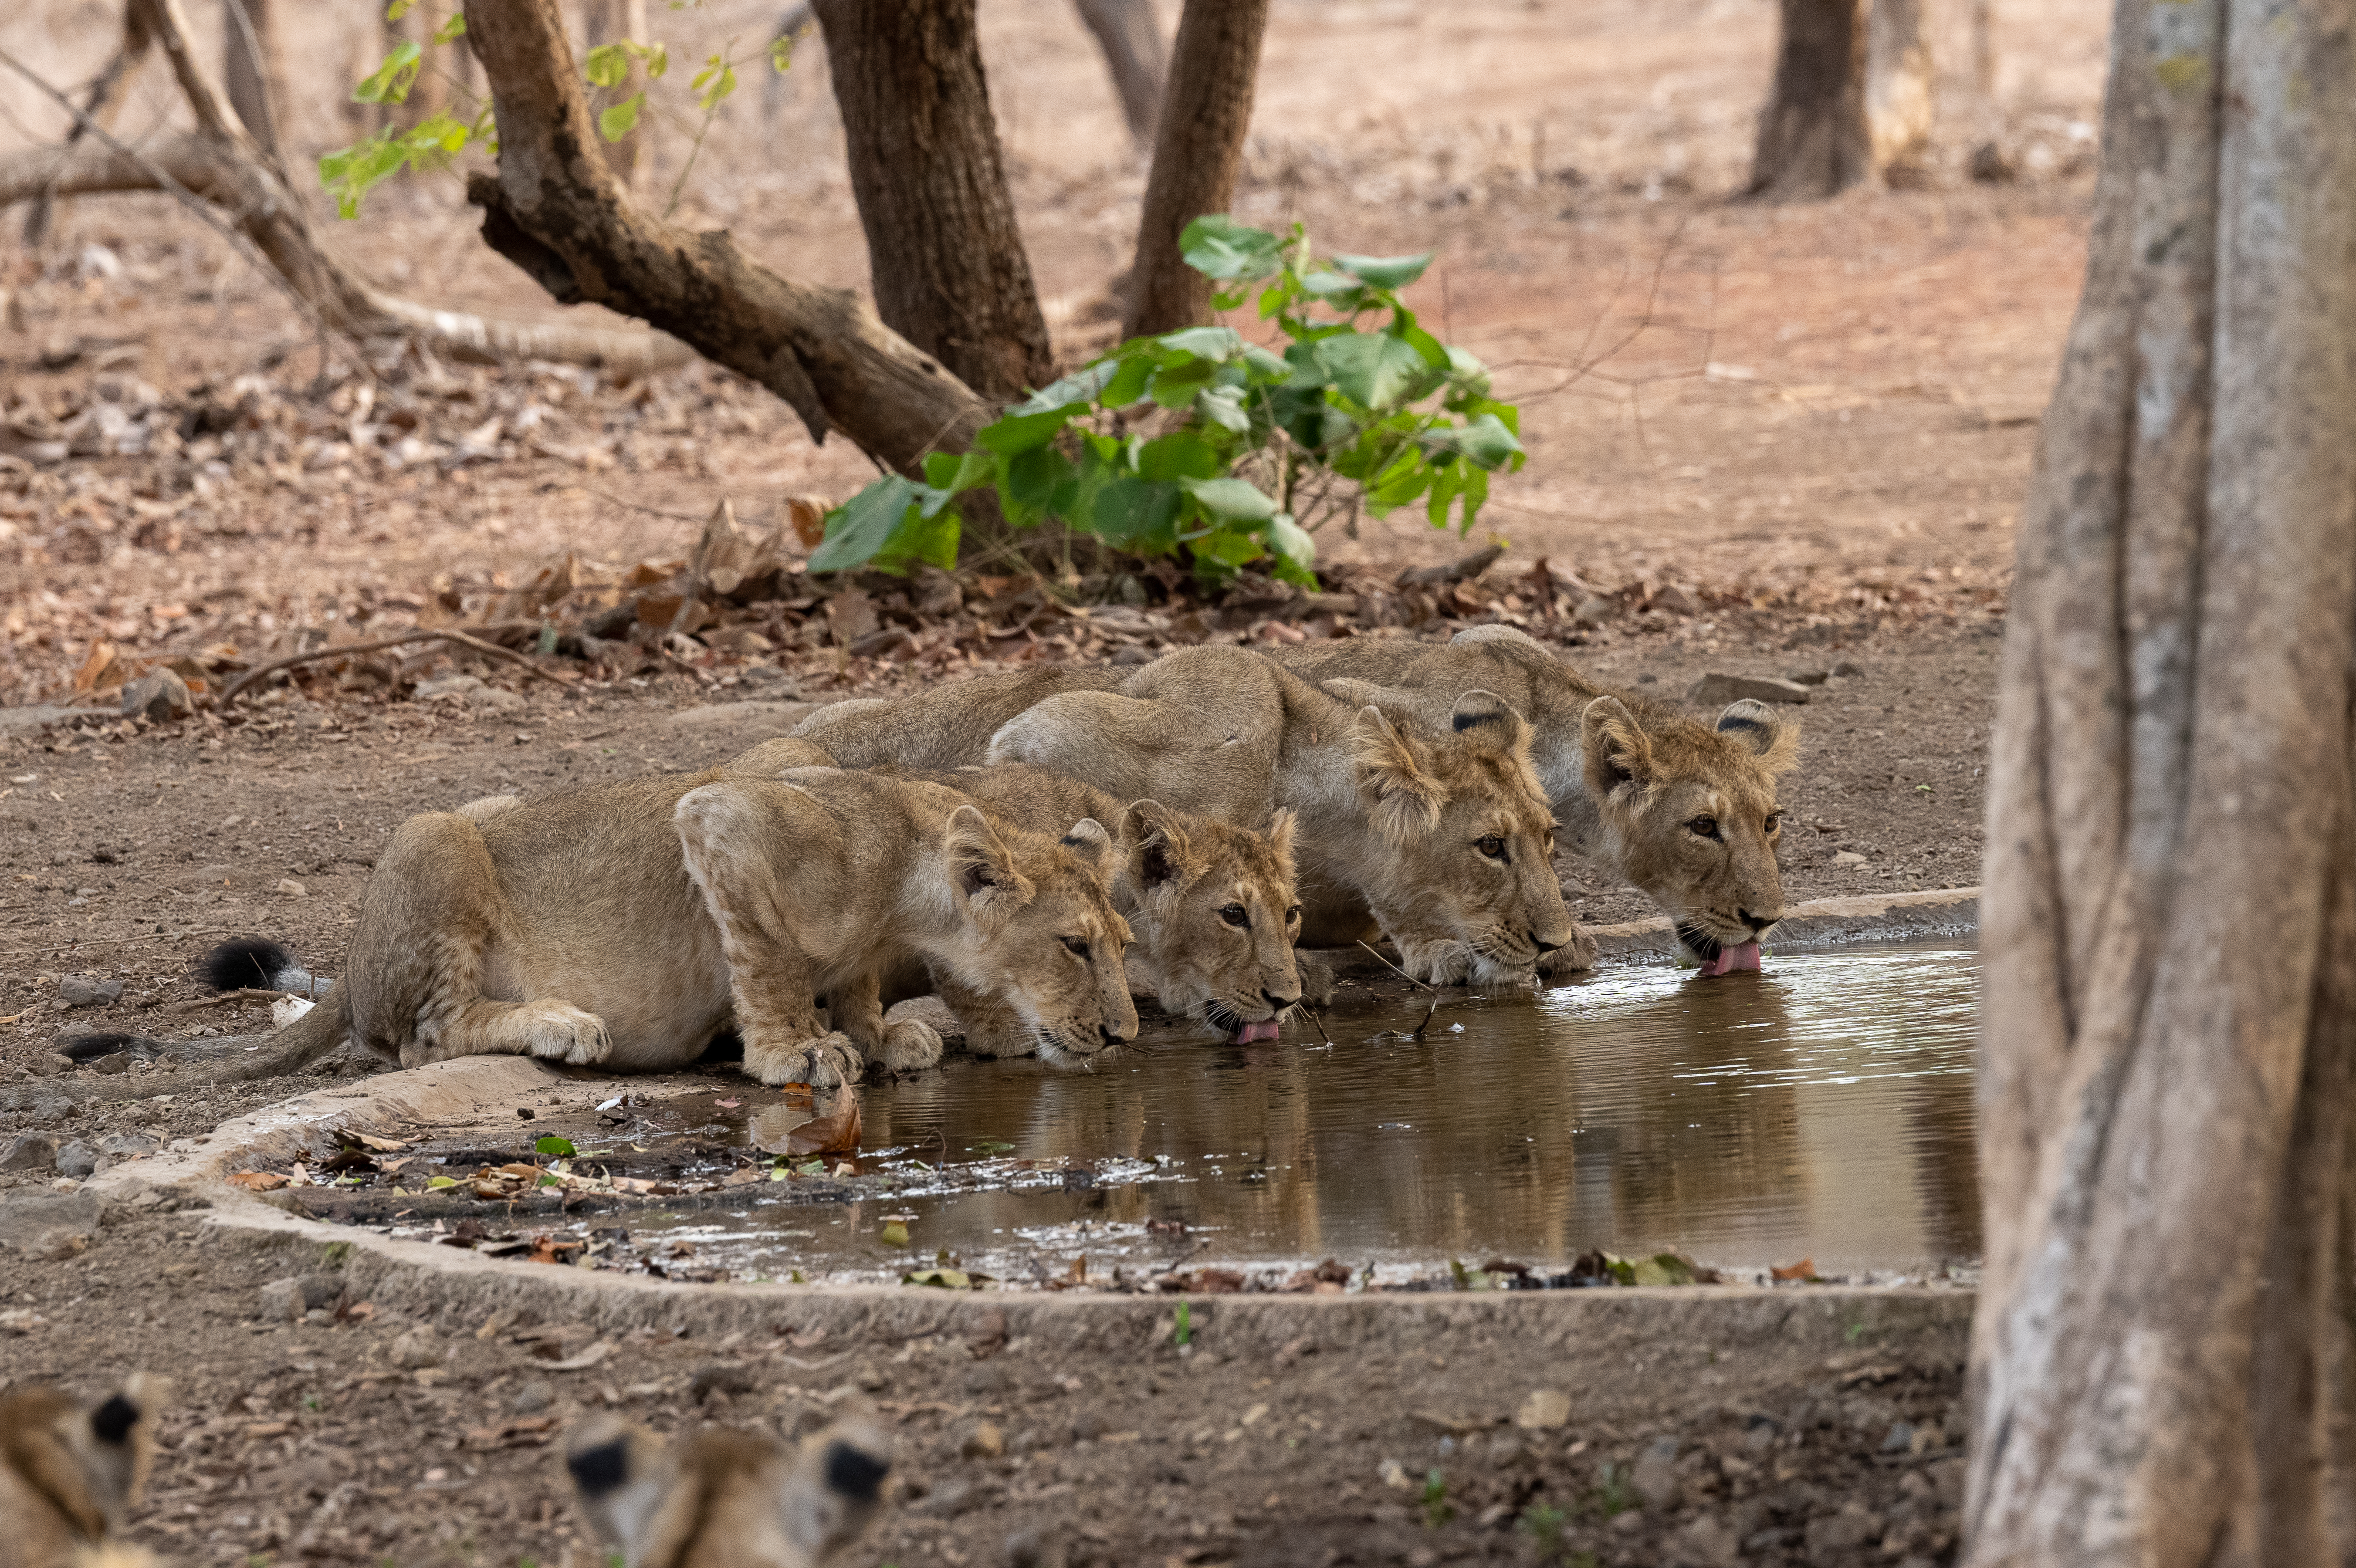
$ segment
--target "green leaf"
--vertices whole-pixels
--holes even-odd
[[[931,1268],[908,1273],[903,1275],[902,1284],[957,1290],[974,1289],[973,1280],[965,1271],[950,1268]]]
[[[1156,346],[1167,350],[1190,355],[1196,358],[1224,362],[1244,350],[1244,339],[1233,329],[1221,326],[1202,326],[1167,334],[1153,340]]]
[[[414,127],[401,139],[412,165],[422,158],[434,158],[455,154],[463,149],[472,135],[472,129],[445,113],[437,113]]]
[[[1435,432],[1436,444],[1444,444],[1483,469],[1494,470],[1526,451],[1512,431],[1494,413],[1483,413],[1462,426]]]
[[[974,440],[977,447],[1008,457],[1049,444],[1079,410],[1072,404],[1047,408],[1033,412],[1014,411],[977,431]]]
[[[1018,527],[1028,526],[1069,507],[1076,474],[1068,459],[1052,446],[1042,446],[1003,460],[1001,465],[1000,496],[1010,522]]]
[[[649,80],[659,80],[668,72],[668,50],[666,45],[659,42],[649,46],[638,46],[635,44],[628,46],[646,61]]]
[[[991,481],[996,470],[996,458],[987,452],[970,452],[961,454],[935,452],[926,455],[924,466],[927,485],[951,496]]]
[[[907,510],[871,564],[882,570],[899,573],[911,560],[926,562],[946,571],[955,567],[961,533],[961,518],[949,506],[947,493],[920,491],[925,502]]]
[[[1276,573],[1280,578],[1313,590],[1317,586],[1312,566],[1315,556],[1315,545],[1312,537],[1298,526],[1290,514],[1277,512],[1270,518],[1260,533],[1277,561]]]
[[[1285,240],[1273,233],[1237,223],[1224,215],[1201,216],[1186,225],[1180,238],[1181,256],[1188,266],[1215,280],[1247,279],[1256,281],[1280,271]]]
[[[592,85],[604,88],[617,87],[627,80],[631,68],[631,52],[627,42],[599,46],[590,49],[584,62],[584,75]]]
[[[1103,408],[1119,409],[1134,404],[1143,397],[1146,385],[1155,368],[1154,362],[1147,354],[1141,352],[1125,356],[1118,361],[1118,368],[1104,383],[1095,400]]]
[[[1340,394],[1369,411],[1384,409],[1409,392],[1426,368],[1422,356],[1410,345],[1389,334],[1348,332],[1322,339],[1316,346],[1317,356]]]
[[[617,143],[628,136],[636,127],[645,99],[643,91],[604,110],[598,117],[598,128],[603,138],[609,143]]]
[[[362,102],[403,102],[422,67],[422,48],[416,41],[403,40],[384,59],[377,70],[355,86],[352,100]]]
[[[1215,576],[1230,575],[1233,569],[1257,560],[1266,553],[1260,539],[1254,534],[1237,529],[1222,528],[1189,542],[1189,548],[1198,563],[1211,563]]]
[[[1418,280],[1432,262],[1435,252],[1427,252],[1419,255],[1382,258],[1335,254],[1332,259],[1333,265],[1367,283],[1382,289],[1400,289]]]
[[[428,1190],[444,1190],[457,1186],[457,1181],[449,1176],[435,1176],[429,1179],[425,1184]]]
[[[449,44],[466,34],[467,27],[465,12],[459,11],[455,13],[434,32],[434,40],[436,44]]]
[[[1248,435],[1250,428],[1249,416],[1244,406],[1242,388],[1215,386],[1207,388],[1197,396],[1195,409],[1198,415],[1207,423],[1240,435]]]
[[[414,6],[416,0],[391,0],[385,12],[385,19],[389,22],[396,22],[402,20]]]
[[[541,1155],[563,1157],[573,1157],[577,1152],[575,1147],[570,1140],[559,1136],[550,1135],[539,1137],[535,1142],[535,1151]]]
[[[1288,380],[1293,373],[1294,367],[1280,356],[1258,345],[1250,345],[1245,348],[1243,357],[1246,367],[1253,380],[1262,383]]]
[[[1216,476],[1226,465],[1218,448],[1199,430],[1183,428],[1169,434],[1142,443],[1136,448],[1134,463],[1138,475],[1151,481],[1209,480]]]
[[[319,165],[322,187],[335,196],[339,216],[347,219],[356,219],[361,199],[369,189],[402,167],[410,156],[402,144],[389,135],[381,135],[321,157]]]
[[[1166,365],[1155,371],[1148,389],[1152,400],[1167,408],[1177,409],[1186,407],[1205,386],[1211,382],[1221,368],[1217,361],[1191,358],[1175,364]]]
[[[692,80],[690,90],[698,94],[698,104],[708,115],[736,89],[737,79],[731,64],[721,55],[715,54],[708,59],[706,69]]]
[[[789,34],[781,36],[772,40],[768,49],[768,58],[776,73],[781,75],[787,73],[790,68],[793,46],[793,37]]]
[[[812,571],[849,570],[867,563],[884,549],[915,502],[916,485],[903,475],[891,475],[872,483],[826,517],[824,539],[807,562]]]
[[[1106,485],[1098,492],[1088,522],[1092,531],[1114,544],[1143,553],[1158,553],[1175,548],[1176,520],[1183,498],[1176,484],[1126,475]]]
[[[1247,481],[1232,477],[1205,479],[1181,478],[1175,482],[1208,514],[1232,523],[1264,523],[1276,514],[1275,501]]]
[[[1397,336],[1415,348],[1430,369],[1446,373],[1451,368],[1449,350],[1426,330],[1416,326],[1408,326],[1397,332]]]

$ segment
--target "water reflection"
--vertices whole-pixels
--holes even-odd
[[[1557,1266],[1592,1248],[1628,1254],[1676,1247],[1713,1264],[1756,1267],[1812,1257],[1822,1270],[1912,1269],[1978,1253],[1971,1064],[1977,988],[1976,955],[1948,945],[1780,957],[1763,973],[1697,983],[1670,969],[1622,969],[1537,997],[1451,999],[1422,1041],[1367,1040],[1401,1024],[1399,1002],[1332,1010],[1324,1022],[1335,1043],[1220,1047],[1173,1029],[1092,1074],[1053,1073],[1018,1063],[960,1062],[865,1097],[866,1146],[895,1146],[935,1165],[1002,1158],[1034,1162],[1009,1189],[909,1200],[916,1251],[946,1248],[997,1273],[1034,1249],[1051,1269],[1082,1251],[1099,1272],[1118,1260],[1256,1264],[1323,1258],[1418,1265],[1499,1255]],[[897,1256],[876,1243],[874,1215],[829,1217],[814,1242],[764,1236],[766,1216],[756,1210],[706,1234],[766,1269],[888,1270]],[[1177,1243],[1147,1221],[1181,1221],[1192,1233]],[[809,1210],[772,1222],[811,1225]]]

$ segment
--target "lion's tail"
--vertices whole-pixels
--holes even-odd
[[[337,982],[301,1018],[273,1034],[261,1048],[228,1060],[208,1081],[214,1083],[239,1083],[290,1075],[337,1049],[348,1037],[351,1021],[348,987]]]

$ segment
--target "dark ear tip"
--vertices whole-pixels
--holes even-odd
[[[831,1492],[862,1502],[874,1500],[890,1468],[889,1461],[875,1456],[839,1438],[829,1445],[825,1457],[825,1482]]]
[[[117,1393],[108,1399],[92,1412],[90,1419],[91,1432],[100,1442],[112,1445],[121,1445],[142,1416],[139,1407],[123,1394]]]
[[[616,1437],[607,1442],[567,1455],[565,1464],[576,1485],[584,1495],[593,1499],[603,1497],[622,1486],[627,1479],[627,1446],[626,1438]]]

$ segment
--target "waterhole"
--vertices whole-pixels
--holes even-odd
[[[1132,1284],[1176,1270],[1230,1269],[1264,1285],[1330,1259],[1365,1278],[1443,1280],[1502,1259],[1557,1277],[1583,1255],[1678,1253],[1743,1277],[1808,1262],[1820,1275],[1933,1275],[1976,1257],[1979,1249],[1971,1056],[1977,1001],[1977,956],[1953,942],[1772,957],[1763,972],[1700,981],[1670,967],[1621,967],[1530,997],[1445,994],[1420,1039],[1425,994],[1354,987],[1313,1027],[1289,1027],[1281,1042],[1229,1048],[1176,1026],[1149,1029],[1135,1048],[1088,1072],[967,1060],[864,1092],[861,1173],[890,1184],[848,1203],[791,1202],[769,1181],[742,1189],[744,1201],[622,1216],[629,1252],[704,1277],[887,1280],[945,1264],[1011,1283],[1118,1277]],[[742,1160],[774,1090],[700,1095],[620,1133],[642,1155],[671,1140]]]

